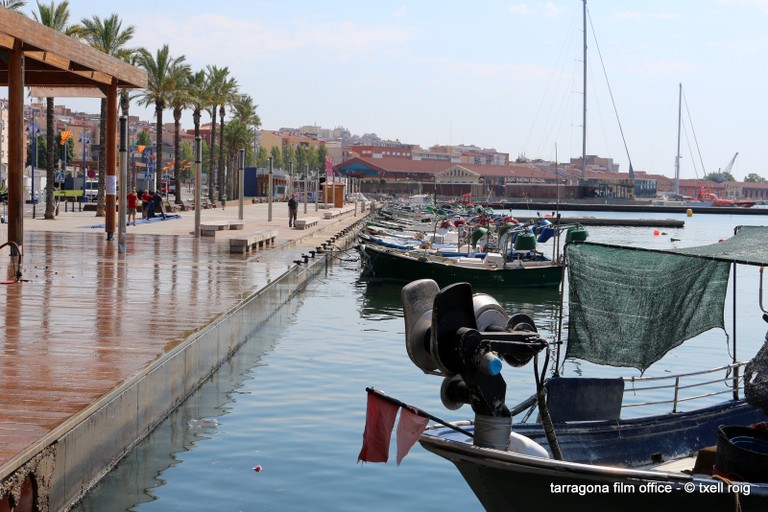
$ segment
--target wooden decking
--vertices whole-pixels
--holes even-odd
[[[23,283],[0,284],[0,307],[4,324],[0,347],[0,469],[25,449],[119,384],[230,308],[250,292],[269,282],[270,263],[223,258],[220,245],[187,237],[147,235],[129,236],[125,255],[118,255],[117,242],[105,242],[102,233],[28,232],[23,250]],[[11,279],[14,274],[5,248],[0,255],[0,276]]]

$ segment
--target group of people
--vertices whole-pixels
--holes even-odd
[[[139,208],[139,199],[141,203],[142,220],[147,220],[160,215],[164,221],[166,217],[163,199],[159,192],[153,191],[140,191],[137,193],[135,188],[130,191],[127,197],[127,221],[129,225],[136,225],[136,213]]]

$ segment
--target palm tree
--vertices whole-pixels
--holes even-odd
[[[227,68],[219,68],[216,66],[208,65],[206,69],[207,77],[208,102],[206,105],[207,111],[211,118],[211,123],[209,161],[209,201],[213,202],[217,199],[214,196],[215,184],[219,184],[218,175],[224,171],[216,168],[215,161],[215,155],[217,115],[217,108],[220,102],[221,90],[229,72]],[[220,199],[222,192],[220,188],[219,195]]]
[[[169,106],[172,108],[174,120],[174,170],[175,192],[175,202],[180,204],[181,186],[180,180],[181,170],[181,143],[180,138],[182,110],[188,106],[191,100],[190,93],[190,87],[191,69],[187,64],[177,63],[169,70],[170,79],[175,83],[175,87],[169,96]]]
[[[207,69],[209,77],[211,96],[209,105],[212,122],[211,139],[211,151],[210,155],[211,169],[213,169],[215,160],[216,115],[217,111],[220,117],[219,150],[219,163],[216,175],[216,183],[219,189],[218,199],[223,200],[226,193],[225,189],[224,160],[224,119],[226,111],[226,106],[235,100],[237,91],[237,81],[231,77],[228,67],[220,68],[208,65]],[[209,196],[213,202],[213,187],[210,187]],[[209,177],[209,183],[213,183]]]
[[[156,139],[155,146],[157,175],[155,185],[156,189],[160,189],[160,173],[162,169],[162,155],[163,111],[166,107],[176,86],[176,78],[172,74],[173,69],[182,65],[185,60],[185,56],[171,57],[167,43],[153,55],[147,50],[143,48],[139,50],[138,63],[147,71],[148,79],[148,86],[140,97],[139,103],[145,106],[154,105],[156,118]]]
[[[241,125],[237,129],[233,131],[233,135],[228,137],[228,153],[236,155],[240,149],[245,148],[246,159],[249,155],[253,155],[253,143],[256,137],[256,131],[261,125],[261,120],[256,112],[258,106],[253,102],[253,98],[246,94],[241,94],[236,96],[234,103],[232,104],[233,114],[233,121],[237,121]],[[237,175],[233,172],[229,179],[229,195],[232,197],[240,197],[233,191],[238,190],[237,181]],[[232,169],[239,169],[237,160],[230,158],[231,166]],[[234,148],[232,144],[238,144]],[[237,133],[236,138],[234,134]]]
[[[122,22],[117,14],[113,14],[103,20],[97,15],[89,19],[85,18],[81,20],[82,30],[81,34],[84,40],[91,46],[111,56],[125,60],[132,50],[126,48],[126,44],[132,39],[134,32],[134,26],[129,26],[122,31]],[[103,97],[101,104],[99,141],[99,169],[96,217],[105,215],[106,157],[106,138],[107,100]]]
[[[206,72],[202,69],[190,75],[187,85],[188,87],[189,104],[193,110],[192,114],[194,127],[194,134],[196,141],[200,134],[200,129],[201,113],[210,103],[210,98],[211,94]],[[202,161],[202,155],[199,155],[200,160]]]
[[[224,120],[226,112],[226,106],[236,101],[238,85],[234,78],[227,77],[221,84],[222,86],[219,92],[219,105],[220,126],[221,128],[219,136],[219,167],[220,171],[218,177],[220,199],[223,199],[222,191],[225,190],[225,176],[223,172],[225,168],[224,141]]]
[[[26,0],[0,0],[0,6],[4,7],[12,11],[20,12],[21,8],[23,8],[26,4]]]
[[[54,106],[54,97],[46,97],[46,136],[47,144],[46,167],[46,205],[44,219],[55,219],[54,186],[55,147]],[[50,5],[43,5],[37,0],[39,15],[33,12],[33,19],[43,25],[57,31],[62,32],[69,36],[77,35],[80,29],[76,26],[68,25],[70,15],[67,0],[58,5],[52,0]]]

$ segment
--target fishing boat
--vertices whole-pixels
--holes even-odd
[[[418,246],[402,245],[368,236],[361,236],[358,249],[362,257],[365,275],[381,280],[406,282],[427,278],[444,285],[459,281],[468,281],[479,287],[557,287],[561,283],[563,271],[562,259],[559,254],[560,235],[564,230],[566,241],[587,239],[588,232],[579,225],[561,227],[547,223],[538,225],[538,236],[531,228],[523,226],[502,227],[495,242],[479,248],[477,242],[487,236],[487,228],[473,229],[471,238],[462,247],[424,244]],[[547,256],[536,246],[541,241],[545,242],[553,240],[553,258]]]
[[[743,226],[731,238],[715,245],[662,251],[584,242],[566,245],[565,257],[568,279],[568,336],[564,358],[602,365],[638,368],[641,376],[605,379],[562,375],[560,361],[561,344],[543,340],[530,316],[508,315],[490,295],[473,292],[470,283],[456,283],[441,289],[433,280],[416,280],[402,289],[407,355],[426,374],[444,377],[440,392],[443,405],[452,410],[469,403],[476,415],[472,421],[439,424],[426,429],[419,439],[422,446],[454,463],[487,511],[529,511],[540,507],[588,510],[669,510],[675,507],[692,507],[703,510],[766,510],[768,506],[768,430],[749,426],[768,420],[768,343],[748,362],[738,361],[734,324],[727,365],[669,376],[645,377],[645,371],[684,341],[715,328],[725,329],[723,313],[728,289],[736,290],[735,264],[768,265],[768,227]],[[501,374],[503,366],[522,367],[533,361],[536,391],[533,397],[513,407],[506,406],[506,384]],[[668,413],[627,414],[629,408],[670,406]],[[768,323],[768,311],[762,305],[762,271],[759,282],[759,308]],[[526,422],[535,407],[539,412],[537,421]],[[650,393],[656,400],[646,402],[641,396]],[[538,358],[544,353],[545,359],[540,372]],[[659,397],[666,388],[671,397]]]

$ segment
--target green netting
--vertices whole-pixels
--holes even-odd
[[[730,263],[681,255],[646,251],[636,249],[586,244],[568,245],[567,254],[569,292],[569,311],[567,357],[578,358],[604,365],[636,367],[642,372],[672,349],[684,341],[713,328],[724,328],[723,310],[728,282]]]

